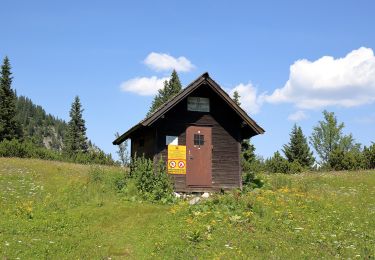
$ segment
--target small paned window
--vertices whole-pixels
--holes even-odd
[[[198,145],[200,146],[204,145],[204,135],[196,134],[194,134],[194,145]]]
[[[187,109],[188,111],[205,112],[210,112],[210,107],[209,100],[208,98],[198,97],[188,97],[187,104]]]

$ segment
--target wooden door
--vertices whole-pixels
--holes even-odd
[[[212,186],[212,131],[211,127],[201,126],[189,126],[186,131],[187,160],[187,174],[186,178],[187,186],[208,187]]]

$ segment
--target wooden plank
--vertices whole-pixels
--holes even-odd
[[[206,113],[187,111],[187,105],[186,100],[181,101],[175,108],[164,115],[164,119],[158,121],[154,125],[158,133],[156,148],[156,159],[162,156],[165,160],[167,157],[167,147],[165,144],[165,135],[172,135],[178,136],[178,141],[180,145],[186,145],[186,128],[190,125],[210,125],[212,128],[212,179],[214,188],[227,187],[235,188],[240,186],[241,180],[240,171],[240,154],[239,149],[241,120],[236,115],[217,95],[204,88],[200,88],[191,94],[193,96],[198,96],[210,98],[211,113]],[[176,189],[183,189],[182,185],[186,185],[186,176],[173,177]],[[185,187],[184,190],[193,190]]]

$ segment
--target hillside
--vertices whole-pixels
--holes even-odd
[[[34,104],[31,99],[23,96],[19,96],[16,101],[17,113],[17,119],[21,124],[24,136],[27,139],[32,139],[36,143],[47,148],[55,150],[61,150],[63,146],[63,141],[66,129],[67,129],[67,123],[64,121],[48,113],[39,105]]]
[[[305,258],[369,258],[375,256],[375,171],[354,172],[308,173],[297,175],[271,175],[262,177],[264,184],[262,188],[247,192],[232,192],[225,195],[215,195],[205,201],[193,206],[181,201],[171,205],[161,205],[138,201],[131,185],[123,187],[121,183],[124,173],[120,167],[99,167],[49,161],[9,158],[0,158],[0,258],[9,259],[78,259],[192,259]]]
[[[16,118],[22,128],[24,139],[31,140],[38,145],[52,150],[59,151],[63,150],[65,135],[68,125],[65,121],[46,112],[42,106],[34,104],[30,98],[22,96],[17,96],[16,103],[17,114]],[[92,142],[88,139],[88,146],[90,150],[100,153],[105,153]]]

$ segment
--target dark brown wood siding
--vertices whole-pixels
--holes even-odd
[[[242,121],[238,115],[230,108],[228,104],[207,86],[201,86],[189,96],[206,97],[210,99],[210,113],[187,111],[187,99],[183,100],[170,111],[165,114],[164,118],[158,120],[153,126],[156,139],[154,160],[159,160],[161,156],[165,161],[167,158],[167,149],[165,135],[171,135],[178,136],[179,145],[186,145],[186,128],[190,125],[203,125],[212,127],[212,143],[213,147],[212,154],[212,189],[217,190],[241,187],[240,151],[241,125]],[[175,185],[175,191],[194,191],[186,186],[186,175],[172,175]]]
[[[153,159],[153,158],[155,154],[155,130],[152,128],[144,128],[138,131],[137,131],[135,135],[131,137],[131,155],[133,158],[136,154],[137,157],[144,156],[145,156],[145,158]]]

